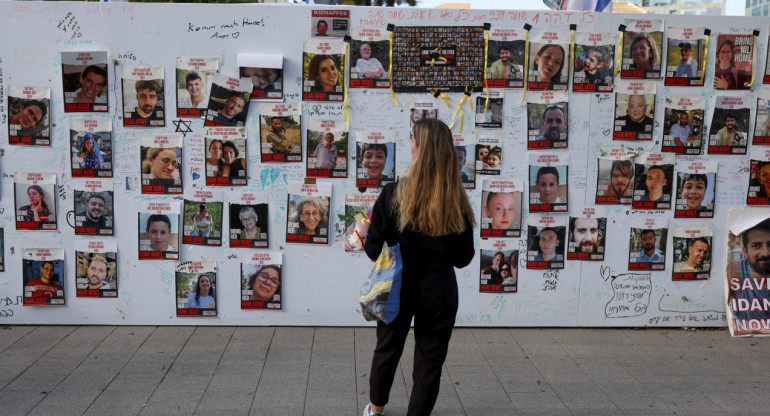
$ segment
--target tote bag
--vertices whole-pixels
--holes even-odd
[[[389,246],[384,247],[366,281],[362,287],[359,299],[363,316],[368,321],[377,320],[386,324],[391,324],[398,314],[400,306],[400,291],[401,287],[403,262],[401,256],[400,245]]]

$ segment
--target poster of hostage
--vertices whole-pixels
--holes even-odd
[[[660,271],[665,269],[667,237],[668,233],[668,220],[665,218],[653,218],[633,217],[630,221],[631,227],[629,241],[629,271],[646,270]]]
[[[9,145],[28,145],[51,146],[51,118],[50,114],[51,106],[50,93],[52,88],[45,86],[10,85],[8,89],[8,127]]]
[[[543,91],[530,93],[527,97],[527,121],[528,137],[527,146],[528,150],[566,148],[568,144],[568,115],[567,96],[566,92]]]
[[[14,176],[16,230],[57,230],[57,208],[56,173],[22,172],[16,172]]]
[[[524,84],[524,68],[526,43],[524,30],[511,28],[493,27],[489,33],[489,37],[487,57],[487,88],[522,88]]]
[[[176,57],[176,85],[177,107],[177,117],[195,118],[205,116],[211,90],[214,75],[219,71],[219,58],[191,57]]]
[[[509,239],[487,239],[481,241],[480,260],[480,282],[479,291],[482,293],[504,293],[517,292],[518,268],[518,258],[519,250],[515,249],[515,243]]]
[[[301,111],[299,104],[281,103],[263,103],[259,105],[260,135],[260,159],[262,163],[302,162],[302,142],[300,125]]]
[[[24,306],[37,305],[65,305],[65,291],[64,248],[24,248],[23,253],[22,265],[23,301]]]
[[[675,218],[713,218],[716,197],[716,185],[718,162],[714,160],[701,160],[701,158],[693,157],[689,158],[677,158],[676,165],[677,178],[675,212]]]
[[[753,134],[753,139],[752,143],[755,145],[770,145],[770,89],[764,88],[757,91],[757,102],[755,120]]]
[[[574,211],[575,215],[570,216],[569,220],[568,229],[567,260],[602,261],[605,259],[605,245],[607,238],[607,207],[583,207]]]
[[[269,240],[269,219],[268,214],[269,198],[269,194],[265,192],[246,192],[230,199],[229,208],[229,223],[230,247],[263,248],[267,248]]]
[[[453,141],[462,183],[465,189],[476,189],[476,179],[475,158],[477,138],[476,133],[460,133],[458,134],[453,134]]]
[[[504,237],[519,237],[521,233],[521,225],[523,182],[522,180],[489,179],[484,181],[481,195],[482,201],[482,213],[480,234],[482,238],[491,237],[499,238]]]
[[[390,59],[390,50],[389,33],[385,27],[353,27],[351,31],[351,35],[349,51],[350,55],[350,88],[390,88],[390,81],[389,65]]]
[[[90,298],[111,298],[118,297],[117,248],[117,242],[113,240],[76,240],[75,245],[76,275],[76,296]]]
[[[166,135],[140,135],[141,190],[142,194],[183,194],[182,167],[182,146],[183,138],[182,134],[170,134]]]
[[[75,235],[100,235],[104,236],[113,235],[114,231],[114,194],[111,187],[112,182],[110,180],[109,187],[105,181],[98,179],[75,181],[74,197],[75,229]]]
[[[570,68],[570,53],[571,49],[569,32],[565,31],[533,31],[529,36],[529,46],[527,87],[530,91],[551,90],[561,90],[566,91],[568,88]]]
[[[349,136],[348,127],[344,120],[324,119],[312,119],[307,120],[306,133],[307,147],[306,164],[306,177],[333,178],[346,178],[348,170],[348,140]]]
[[[332,183],[315,183],[289,182],[287,187],[288,193],[286,243],[327,244],[329,240],[330,204],[332,192]],[[306,181],[313,182],[313,180]]]
[[[247,144],[246,127],[205,127],[205,145],[207,150],[205,163],[206,181],[206,186],[243,186],[247,184],[248,177],[247,172],[247,155],[246,148]]]
[[[225,126],[238,127],[245,126],[250,101],[250,97],[253,87],[250,79],[241,79],[228,77],[220,74],[214,75],[207,107],[204,126]]]
[[[179,216],[180,208],[178,202],[165,202],[139,201],[138,206],[138,260],[179,260]]]
[[[683,97],[665,96],[664,121],[662,151],[679,154],[694,155],[702,154],[702,145],[704,133],[704,117],[705,101],[704,97]]]
[[[597,150],[598,156],[597,164],[598,168],[597,177],[597,183],[595,199],[595,204],[600,205],[630,205],[632,202],[632,198],[634,186],[634,169],[633,158],[634,154],[623,148],[602,147]]]
[[[668,34],[667,57],[665,72],[665,86],[703,86],[703,72],[705,71],[707,38],[706,32],[710,33],[710,29],[702,27],[668,27]]]
[[[392,132],[384,131],[378,131],[358,130],[356,133],[356,186],[359,188],[380,188],[387,184],[395,181],[396,144],[393,138]]]
[[[138,67],[125,66],[122,70],[123,122],[123,127],[165,127],[165,109],[164,67]]]
[[[216,261],[182,261],[176,263],[175,279],[176,283],[176,312],[178,317],[215,317],[217,313],[217,297],[216,290],[217,268]]]
[[[647,81],[621,81],[616,85],[615,102],[615,114],[613,134],[613,140],[652,140],[656,89],[655,83]]]
[[[728,314],[728,326],[733,336],[770,335],[770,289],[767,284],[770,280],[770,208],[730,208],[727,218],[727,226],[728,232],[726,238],[724,288]]]
[[[690,225],[674,227],[673,232],[673,275],[672,277],[674,281],[685,280],[702,280],[709,279],[710,275],[712,260],[712,243],[713,233],[711,225]]]
[[[283,100],[284,92],[283,72],[284,56],[281,54],[270,54],[238,53],[237,58],[237,63],[239,70],[239,77],[250,79],[253,85],[250,100],[263,100],[267,101],[278,100]]]
[[[529,212],[567,212],[568,202],[568,177],[569,159],[568,154],[531,154],[529,170]]]
[[[587,33],[577,32],[575,36],[575,55],[573,71],[573,92],[612,92],[613,88],[614,70],[616,66],[615,59],[615,46],[617,42],[617,34],[605,33]]]
[[[565,235],[565,226],[563,217],[549,214],[529,214],[527,220],[528,224],[527,235],[527,269],[564,269]]]
[[[261,252],[251,254],[246,262],[241,263],[241,309],[259,309],[282,310],[282,252]]]
[[[750,155],[751,159],[747,196],[747,205],[752,206],[766,206],[770,205],[770,149],[753,148]]]
[[[222,242],[223,204],[222,193],[198,189],[185,191],[183,218],[183,244],[211,246],[221,246]]]
[[[635,159],[634,188],[634,195],[632,205],[633,209],[670,209],[672,204],[673,174],[675,155],[672,153],[661,153],[639,152]]]
[[[72,177],[113,177],[112,160],[113,150],[112,123],[110,119],[102,118],[100,119],[70,119],[70,141],[71,171]]]
[[[74,51],[72,52],[61,52],[62,76],[62,85],[64,96],[64,113],[77,112],[108,112],[108,51]]]
[[[751,109],[748,97],[736,96],[718,96],[713,111],[711,124],[709,132],[708,154],[732,154],[745,155],[747,152]]]
[[[622,79],[660,79],[662,70],[662,43],[664,27],[664,20],[638,19],[624,19],[623,24],[625,31],[623,38],[622,61],[620,75]]]

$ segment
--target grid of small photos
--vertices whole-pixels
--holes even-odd
[[[51,86],[10,85],[8,89],[8,144],[19,146],[52,146],[53,112],[79,113],[69,121],[69,173],[74,189],[73,205],[57,207],[57,172],[14,172],[15,230],[41,232],[58,230],[57,213],[73,209],[75,235],[75,261],[75,293],[78,298],[119,298],[118,257],[134,255],[117,247],[114,166],[121,157],[113,145],[113,122],[138,131],[138,185],[136,259],[143,261],[175,260],[175,306],[179,317],[217,317],[217,261],[181,259],[182,245],[255,249],[241,264],[241,309],[283,309],[282,253],[269,245],[276,226],[271,210],[285,206],[285,244],[327,245],[336,240],[346,252],[362,252],[371,211],[382,187],[396,181],[396,138],[393,130],[351,130],[345,119],[316,116],[302,117],[304,104],[344,101],[347,89],[381,89],[424,94],[412,103],[402,122],[404,128],[440,115],[442,92],[491,92],[473,97],[476,130],[453,135],[462,184],[469,190],[480,189],[480,293],[517,293],[519,266],[535,270],[563,269],[568,261],[604,261],[608,255],[620,255],[607,246],[607,205],[622,205],[636,211],[628,232],[628,271],[665,271],[667,256],[673,256],[672,281],[709,280],[719,164],[704,155],[742,155],[750,157],[746,206],[770,206],[770,147],[770,105],[768,88],[751,91],[751,84],[770,83],[770,64],[762,77],[755,63],[757,36],[749,32],[713,35],[704,27],[666,27],[662,19],[625,19],[618,34],[535,30],[490,25],[442,26],[351,27],[349,10],[314,10],[308,39],[303,43],[301,61],[301,102],[284,101],[284,56],[279,54],[238,53],[236,73],[220,73],[219,57],[177,56],[172,85],[167,84],[167,67],[123,66],[120,71],[110,71],[109,51],[60,52],[63,97],[51,97]],[[577,206],[569,201],[570,94],[603,93],[614,99],[613,146],[599,148],[596,156],[596,191],[591,205]],[[23,248],[24,305],[65,305],[65,248]],[[503,143],[498,131],[504,127],[504,89],[527,89],[525,147],[529,163],[526,177],[503,178]],[[251,192],[250,153],[262,164],[303,164],[306,180],[290,181],[281,202],[267,191]],[[187,145],[184,134],[160,132],[174,116],[202,123],[200,150]],[[345,195],[345,207],[331,206],[334,179],[353,179],[358,192]],[[660,126],[660,152],[635,151],[632,142],[652,142]],[[106,116],[116,105],[110,87],[123,97],[118,122]],[[193,187],[185,173],[192,168],[204,185]],[[0,271],[4,269],[3,233],[0,228]],[[661,78],[666,95],[658,98]],[[715,92],[712,102],[702,91]],[[714,44],[713,57],[705,45]]]

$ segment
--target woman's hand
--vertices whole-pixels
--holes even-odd
[[[34,205],[31,207],[34,217],[34,221],[40,221],[40,213],[41,213],[43,209],[42,204],[38,203],[40,204]]]
[[[727,89],[729,85],[729,82],[725,79],[723,75],[721,75],[715,78],[714,87],[716,89]]]

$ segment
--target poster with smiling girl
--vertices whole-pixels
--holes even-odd
[[[480,233],[482,238],[489,237],[519,237],[521,233],[521,207],[523,191],[523,180],[493,179],[484,181],[481,198],[482,208],[481,229]]]

